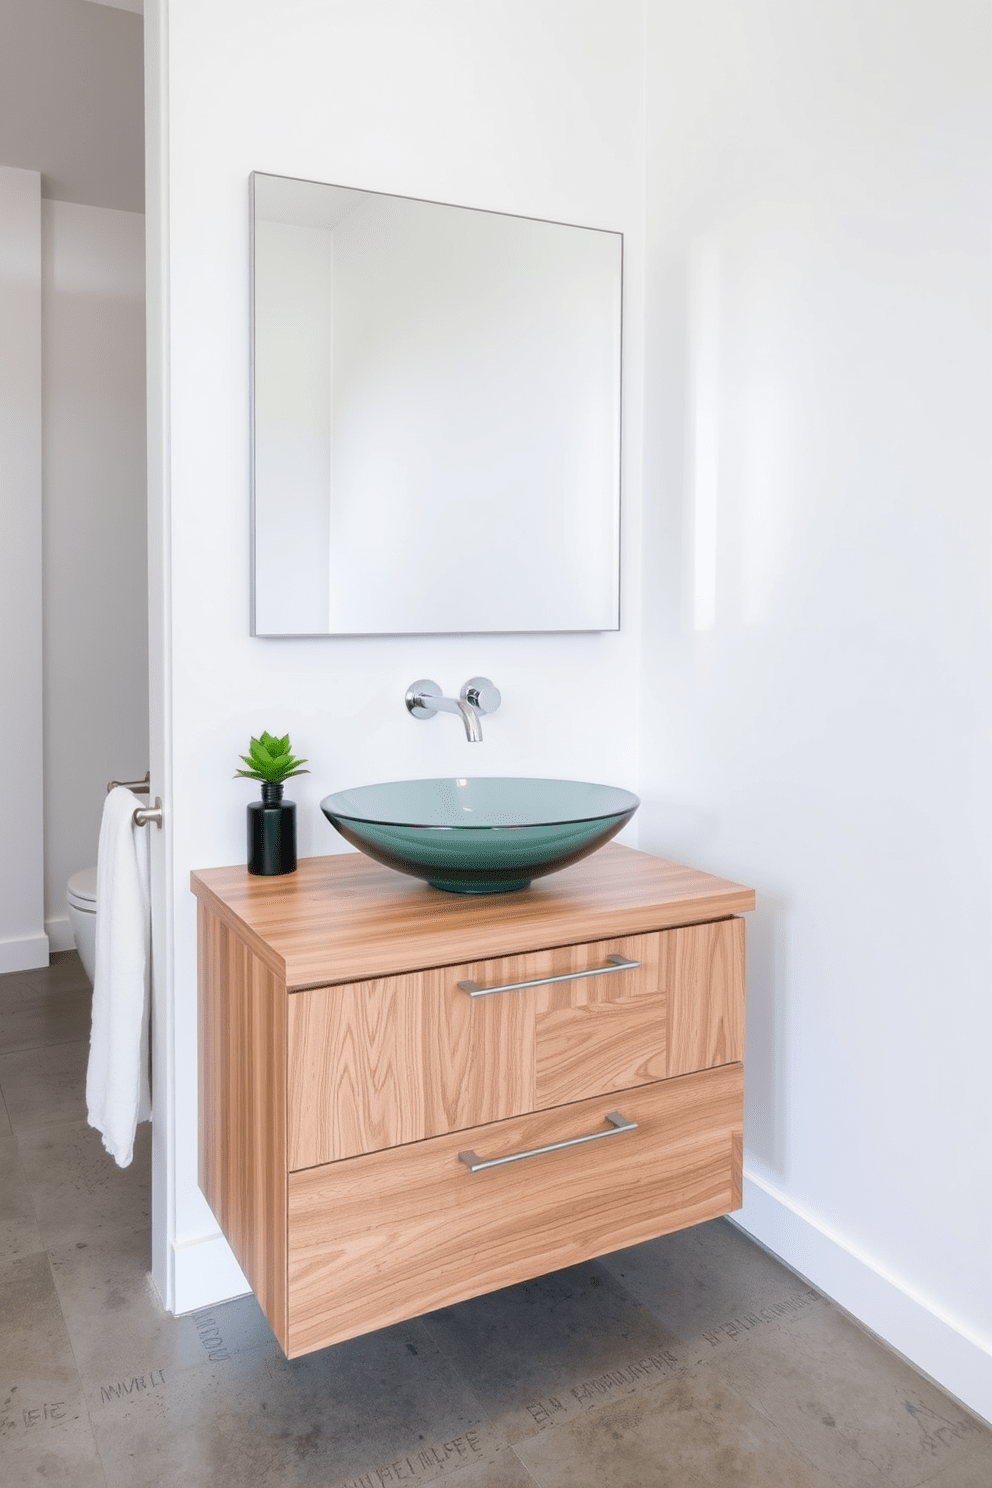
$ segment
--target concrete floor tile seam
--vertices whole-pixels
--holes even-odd
[[[150,1129],[146,1123],[139,1127],[135,1148],[135,1162],[130,1169],[119,1170],[104,1149],[99,1135],[83,1118],[14,1131],[44,1248],[56,1253],[71,1242],[95,1243],[109,1240],[115,1234],[129,1234],[149,1228]]]
[[[3,1007],[4,1000],[8,997],[18,997],[24,992],[32,992],[37,997],[38,988],[36,982],[31,981],[31,977],[37,973],[25,972],[2,972],[0,976],[0,1007]]]
[[[898,1360],[922,1382],[961,1411],[972,1423],[977,1432],[986,1439],[988,1446],[992,1450],[992,1424],[977,1413],[958,1397],[951,1393],[946,1386],[925,1372],[914,1361],[894,1347],[839,1303],[827,1298],[829,1305],[864,1335],[887,1357]],[[988,1488],[992,1488],[992,1471],[990,1471]]]
[[[12,1051],[0,1054],[0,1068],[6,1065],[12,1065],[18,1056],[26,1052],[35,1052],[49,1048],[64,1047],[64,1044],[49,1045],[45,1044],[40,1044],[37,1049],[29,1051]],[[77,1037],[64,1042],[78,1045],[79,1063],[84,1067],[88,1060],[89,1046],[89,1037],[81,1038]]]
[[[205,1308],[180,1318],[164,1314],[164,1332],[143,1358],[117,1351],[116,1375],[106,1355],[93,1357],[80,1368],[96,1429],[129,1398],[147,1403],[156,1397],[167,1403],[177,1392],[195,1392],[197,1379],[209,1386],[215,1382],[219,1390],[232,1389],[236,1379],[246,1408],[252,1389],[245,1380],[269,1373],[268,1392],[290,1391],[301,1404],[310,1398],[311,1387],[299,1372],[321,1367],[321,1355],[331,1355],[330,1349],[288,1362],[271,1334],[239,1345],[237,1330],[230,1330],[222,1315],[223,1303],[217,1308]],[[493,1426],[475,1395],[435,1349],[434,1355],[463,1390],[462,1408],[473,1421]],[[85,1338],[93,1319],[81,1316],[74,1323]],[[412,1333],[423,1350],[425,1339],[422,1333]],[[158,1300],[150,1276],[147,1290]],[[372,1342],[380,1335],[372,1334],[365,1336]],[[430,1367],[430,1355],[423,1360]]]
[[[26,1195],[32,1213],[37,1223],[37,1214],[27,1166],[24,1161],[18,1134],[12,1131],[8,1134],[0,1132],[0,1140],[3,1144],[8,1158],[12,1160],[13,1167],[15,1171],[8,1176],[15,1181],[19,1181]]]
[[[842,1488],[831,1476],[795,1452],[779,1431],[728,1389],[712,1372],[708,1378],[670,1380],[657,1400],[627,1397],[573,1419],[558,1439],[545,1433],[529,1437],[517,1450],[542,1488],[654,1488],[655,1483],[670,1488],[758,1488]],[[875,1476],[858,1484],[856,1488],[886,1488]]]
[[[444,1477],[441,1481],[453,1488],[542,1488],[541,1484],[524,1463],[511,1444],[490,1464],[470,1465]],[[498,1471],[498,1477],[493,1477],[488,1470],[490,1466]],[[507,1468],[512,1470],[512,1478],[508,1475]]]
[[[492,1419],[505,1428],[508,1417],[530,1411],[534,1424],[523,1436],[510,1434],[509,1442],[516,1449],[537,1436],[550,1436],[571,1431],[579,1420],[593,1424],[597,1418],[623,1407],[652,1409],[652,1396],[662,1397],[677,1384],[689,1388],[710,1376],[718,1378],[716,1372],[702,1362],[694,1366],[680,1361],[667,1372],[632,1375],[628,1365],[605,1372],[594,1380],[581,1381],[552,1388],[520,1413],[510,1411]],[[742,1396],[721,1376],[719,1386],[733,1396],[742,1412],[761,1416],[772,1434],[787,1439],[780,1423]],[[790,1441],[789,1446],[814,1470],[821,1471]],[[591,1394],[593,1388],[602,1390],[601,1394]]]
[[[736,1400],[740,1411],[763,1418],[769,1435],[779,1439],[810,1473],[842,1488],[851,1488],[851,1478],[845,1473],[839,1477],[822,1461],[812,1456],[798,1436],[778,1414],[765,1408],[760,1399],[745,1396],[728,1378],[720,1375],[720,1387]],[[598,1416],[605,1416],[622,1405],[650,1407],[652,1394],[663,1395],[676,1379],[674,1374],[635,1385],[620,1394],[606,1397],[586,1403],[578,1414],[591,1425]],[[846,1442],[847,1448],[853,1452],[862,1465],[857,1481],[858,1488],[882,1488],[896,1481],[881,1464],[859,1450],[855,1442]],[[701,1362],[696,1368],[681,1364],[676,1374],[688,1388],[710,1374],[718,1374]],[[560,1427],[572,1429],[579,1415],[573,1410],[559,1418],[555,1417],[546,1422],[536,1434],[547,1435]],[[954,1488],[954,1466],[937,1468],[938,1477],[933,1479],[934,1488]],[[926,1473],[910,1482],[902,1472],[898,1477],[899,1488],[928,1488],[932,1475]],[[990,1457],[987,1481],[983,1479],[983,1488],[992,1486],[992,1457]],[[515,1441],[514,1446],[521,1446],[530,1437]],[[967,1466],[974,1454],[969,1454],[962,1465]],[[699,1488],[712,1488],[709,1482]]]
[[[743,1376],[731,1378],[720,1365],[715,1365],[727,1385],[745,1398],[754,1410],[763,1413],[787,1437],[794,1449],[840,1480],[845,1488],[862,1488],[869,1472],[877,1483],[895,1488],[917,1488],[936,1472],[971,1455],[977,1447],[970,1424],[935,1390],[927,1400],[913,1385],[881,1371],[874,1386],[865,1373],[865,1359],[824,1375],[822,1368],[800,1368],[791,1354],[763,1360]],[[992,1468],[981,1487],[992,1485]]]
[[[537,1478],[535,1478],[526,1465],[519,1456],[511,1445],[510,1450],[513,1454],[515,1461],[519,1463],[523,1471],[526,1475],[526,1481],[535,1485],[535,1488],[542,1488]]]
[[[16,1022],[30,1019],[38,1026],[42,1040],[46,1037],[45,1030],[57,1029],[59,1024],[71,1018],[81,1026],[92,1023],[92,1000],[74,992],[55,992],[39,995],[36,991],[28,990],[15,997],[9,997],[0,1002],[0,1040]]]
[[[87,1420],[92,1431],[93,1425],[89,1410],[86,1391],[79,1359],[57,1285],[50,1255],[47,1249],[44,1253],[53,1293],[58,1307],[59,1316],[61,1320],[79,1387],[80,1398],[84,1402],[87,1415]]]
[[[807,1277],[790,1266],[736,1222],[733,1215],[728,1215],[725,1222],[782,1270],[786,1270],[819,1298],[821,1302],[844,1318],[862,1333],[886,1355],[899,1360],[931,1388],[949,1401],[971,1419],[977,1429],[985,1434],[992,1447],[992,1424],[977,1414],[965,1403],[948,1391],[946,1386],[929,1375],[914,1361],[894,1347],[854,1314],[833,1298],[819,1290]],[[992,1473],[990,1473],[988,1488],[992,1488]]]
[[[473,1460],[463,1461],[456,1453],[440,1455],[437,1446],[416,1447],[408,1454],[333,1480],[333,1488],[389,1488],[393,1483],[450,1484],[452,1488],[541,1488],[540,1482],[523,1462],[511,1443],[504,1440],[478,1441],[479,1432],[469,1428],[464,1437],[455,1439],[461,1446],[461,1457],[468,1452],[479,1453]],[[455,1443],[449,1442],[442,1447],[454,1448]]]
[[[81,1488],[110,1488],[99,1454],[98,1445],[82,1379],[52,1275],[50,1259],[44,1250],[32,1256],[36,1268],[35,1283],[48,1281],[48,1293],[61,1326],[62,1336],[55,1348],[68,1354],[54,1365],[50,1355],[47,1366],[40,1374],[30,1368],[17,1370],[17,1385],[9,1381],[6,1407],[0,1410],[0,1456],[9,1464],[17,1463],[23,1477],[3,1481],[22,1481],[39,1476],[48,1481],[65,1481]],[[40,1330],[52,1345],[50,1319],[38,1315],[36,1301],[31,1330]],[[16,1407],[11,1406],[14,1389],[19,1390]],[[66,1435],[71,1456],[66,1458]]]
[[[0,1444],[0,1470],[3,1482],[13,1488],[30,1483],[65,1484],[72,1488],[111,1488],[111,1483],[94,1440],[78,1437],[66,1441],[66,1432],[61,1432],[61,1441],[49,1424],[47,1438],[19,1443],[15,1449],[9,1440],[5,1447]],[[46,1425],[35,1426],[35,1431],[46,1432]],[[122,1483],[116,1482],[113,1488],[126,1488]]]
[[[992,1450],[987,1452],[980,1448],[954,1464],[940,1468],[934,1475],[924,1479],[916,1488],[988,1488],[992,1481]]]
[[[6,1105],[3,1094],[2,1087],[0,1087],[0,1138],[7,1137],[14,1137],[13,1127],[9,1119]]]
[[[921,1370],[915,1362],[894,1348],[853,1314],[832,1299],[826,1298],[829,1310],[850,1325],[877,1350],[878,1356],[888,1367],[898,1361],[914,1379],[919,1389],[931,1392],[961,1413],[976,1434],[976,1442],[983,1444],[990,1454],[990,1468],[987,1488],[992,1488],[992,1426],[946,1389],[946,1387]],[[808,1360],[815,1363],[817,1356],[810,1342],[799,1333],[792,1333],[791,1337],[797,1348]],[[925,1477],[903,1488],[921,1488],[929,1479]],[[982,1445],[976,1445],[976,1450],[982,1450]]]
[[[975,1488],[989,1488],[992,1483],[992,1464],[981,1464],[979,1468],[980,1475],[976,1477],[973,1470],[978,1462],[974,1454],[969,1456],[949,1465],[937,1468],[935,1472],[919,1479],[909,1486],[912,1488],[965,1488],[965,1483],[970,1488],[973,1483]]]
[[[841,1488],[849,1488],[845,1481],[835,1475],[821,1462],[816,1461],[790,1431],[787,1424],[767,1409],[761,1401],[747,1397],[734,1387],[733,1382],[722,1376],[722,1386],[741,1403],[742,1407],[762,1417],[771,1431],[787,1443],[792,1452],[806,1465],[810,1472],[824,1476]],[[854,1448],[856,1454],[864,1465],[866,1471],[877,1484],[891,1481],[879,1466]],[[869,1488],[870,1477],[866,1476],[860,1488]],[[912,1488],[920,1488],[919,1484]]]
[[[23,1087],[29,1098],[29,1103],[36,1108],[43,1108],[46,1097],[55,1093],[43,1087],[58,1081],[79,1086],[80,1097],[84,1088],[89,1055],[89,1038],[77,1038],[62,1043],[37,1045],[27,1049],[19,1049],[0,1053],[0,1089],[3,1093],[9,1116],[12,1099],[17,1106],[19,1096],[18,1087]]]
[[[441,1401],[444,1424],[432,1416],[439,1394],[422,1383],[417,1401],[405,1390],[350,1401],[328,1396],[328,1378],[302,1382],[277,1366],[256,1376],[225,1377],[225,1366],[215,1366],[211,1381],[186,1376],[157,1389],[109,1403],[95,1426],[108,1477],[119,1488],[216,1488],[216,1484],[252,1484],[256,1488],[376,1488],[397,1483],[427,1483],[449,1478],[459,1465],[482,1466],[508,1452],[509,1444],[488,1424],[465,1413],[463,1401],[452,1407]],[[391,1351],[402,1367],[416,1368],[399,1339],[391,1340]],[[383,1340],[367,1345],[372,1354],[383,1353]],[[528,1488],[517,1476],[506,1488]],[[334,1376],[325,1358],[322,1374]],[[465,1488],[477,1481],[466,1475]]]
[[[80,1040],[77,1032],[62,1038],[41,1038],[23,1042],[18,1042],[15,1047],[3,1048],[0,1052],[0,1059],[13,1055],[32,1053],[50,1049],[55,1049],[71,1044],[78,1044]],[[0,1087],[2,1087],[2,1080],[0,1080]]]
[[[245,1433],[259,1442],[264,1459],[279,1447],[270,1438],[277,1425],[296,1458],[317,1468],[319,1453],[327,1450],[329,1430],[362,1435],[364,1420],[371,1436],[399,1427],[390,1456],[429,1454],[429,1468],[446,1456],[444,1438],[470,1431],[490,1444],[509,1445],[480,1409],[477,1401],[420,1329],[406,1327],[381,1331],[293,1362],[260,1347],[228,1355],[227,1348],[204,1352],[201,1365],[175,1369],[168,1358],[149,1358],[148,1363],[166,1366],[144,1381],[123,1381],[93,1394],[97,1438],[119,1457],[136,1430],[151,1431],[167,1452],[172,1446],[161,1434],[170,1418],[210,1425],[223,1460],[239,1460],[246,1450]],[[220,1307],[203,1324],[220,1328],[224,1343],[232,1342]],[[370,1441],[369,1457],[354,1464],[355,1482],[376,1458]],[[343,1470],[328,1462],[319,1482],[334,1482]],[[446,1443],[454,1460],[466,1442]],[[103,1370],[104,1356],[91,1380],[108,1379]],[[212,1332],[202,1343],[204,1351],[219,1340]],[[259,1469],[258,1484],[278,1481]]]
[[[852,1454],[861,1465],[856,1488],[867,1488],[869,1482],[901,1488],[923,1488],[928,1479],[927,1473],[911,1479],[907,1478],[899,1463],[895,1463],[891,1472],[880,1462],[860,1448],[859,1441],[848,1435],[840,1438],[844,1450]],[[797,1423],[789,1421],[764,1408],[760,1401],[749,1397],[741,1397],[746,1399],[753,1410],[763,1415],[796,1453],[821,1473],[826,1473],[843,1488],[850,1488],[850,1478],[846,1471],[839,1475],[815,1457],[805,1448],[796,1428]],[[724,1382],[733,1390],[729,1381]]]
[[[65,976],[86,979],[77,950],[73,949],[61,951],[50,951],[49,956],[49,965],[4,974],[18,978],[35,980],[44,985]]]
[[[43,996],[52,991],[70,990],[92,991],[81,965],[77,967],[60,967],[54,975],[51,968],[0,974],[0,1006],[6,997],[15,997],[25,992],[38,996]]]

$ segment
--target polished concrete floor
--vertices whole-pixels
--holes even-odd
[[[991,1488],[992,1433],[727,1222],[720,1221],[423,1317],[288,1364],[250,1297],[179,1319],[164,1314],[149,1280],[148,1126],[142,1127],[133,1168],[120,1172],[85,1123],[83,1096],[88,1033],[88,988],[75,954],[65,953],[48,970],[0,976],[0,1483],[14,1485],[67,1483],[77,1488],[296,1488],[388,1488],[444,1480],[454,1488],[955,1488]]]

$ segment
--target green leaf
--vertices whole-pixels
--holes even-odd
[[[236,771],[235,778],[240,777],[275,783],[309,771],[302,768],[307,762],[292,756],[289,735],[279,737],[263,730],[259,737],[251,737],[248,754],[238,756],[248,768]]]

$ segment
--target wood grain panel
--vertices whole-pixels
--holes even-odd
[[[667,1073],[666,1032],[667,999],[663,994],[606,1002],[593,1002],[538,1015],[536,1022],[535,1106],[539,1108],[580,1100],[595,1093],[617,1091],[663,1079]]]
[[[289,1004],[289,1167],[295,1170],[495,1120],[533,1106],[533,1011],[524,997],[470,999],[456,984],[466,966],[295,993]]]
[[[199,1005],[199,1179],[201,1188],[281,1345],[286,1347],[286,1194],[285,987],[203,904],[198,905]]]
[[[473,999],[457,986],[464,970],[469,980],[480,968],[470,965],[462,968],[442,968],[425,978],[423,1042],[421,1058],[425,1069],[426,1104],[423,1136],[432,1136],[497,1120],[514,1112],[529,1109],[533,1102],[533,1011],[526,997],[502,996]]]
[[[743,1129],[734,1133],[732,1140],[731,1174],[732,1192],[732,1198],[729,1213],[743,1206]]]
[[[611,1102],[597,1099],[294,1174],[289,1181],[289,1356],[295,1356],[406,1318],[728,1212],[735,1202],[734,1138],[742,1128],[742,1071],[737,1065],[626,1092],[617,1104],[626,1118],[639,1122],[639,1130],[472,1175],[456,1156],[466,1146],[488,1158],[600,1129]]]
[[[622,999],[638,1004],[659,984],[659,936],[647,935],[550,949],[401,976],[298,992],[289,998],[289,1166],[294,1170],[497,1120],[569,1099],[662,1077],[666,1069],[657,1063],[658,1019],[644,1039],[622,1052],[617,1045],[622,1020],[613,1020],[611,1057],[619,1083],[597,1084],[601,1064],[589,1057],[589,1076],[578,1085],[577,1046],[593,1026],[586,1020],[571,1038],[557,1025],[550,1032],[543,1094],[535,1086],[536,1018],[555,1017],[546,1011]],[[458,986],[462,980],[490,988],[603,967],[614,952],[639,963],[637,967],[571,981],[471,998]],[[571,1053],[560,1087],[576,1093],[558,1096],[552,1067],[555,1049]],[[623,1080],[618,1068],[642,1067],[649,1056],[652,1073]],[[625,1019],[633,1039],[636,1014]],[[665,1023],[662,1017],[659,1036],[663,1058]],[[601,1020],[597,1032],[606,1035],[607,1020]]]
[[[298,1168],[417,1139],[423,1134],[424,1072],[421,1056],[423,1015],[422,973],[412,976],[365,982],[296,994],[289,999],[289,1168]]]
[[[332,982],[347,982],[526,951],[541,946],[575,944],[740,914],[754,907],[754,892],[740,885],[609,842],[588,859],[517,892],[489,896],[451,895],[389,870],[354,852],[300,860],[296,873],[270,877],[249,875],[243,866],[192,873],[191,888],[293,991]]]
[[[678,1075],[743,1059],[745,1035],[745,975],[744,922],[739,918],[668,932],[663,938],[663,974],[668,996],[668,1074]]]

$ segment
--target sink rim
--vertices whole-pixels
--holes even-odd
[[[444,832],[453,831],[502,832],[592,822],[634,812],[641,805],[640,797],[625,788],[601,783],[550,777],[510,776],[448,776],[371,783],[331,793],[320,801],[320,809],[329,820],[338,817],[345,821],[420,831]],[[600,809],[573,810],[550,808],[542,812],[537,808],[524,819],[508,821],[465,820],[445,822],[410,820],[411,812],[387,814],[357,808],[354,804],[339,804],[342,798],[369,791],[404,787],[509,784],[525,782],[529,786],[569,786],[610,793]]]

